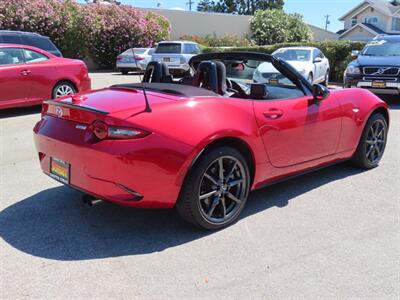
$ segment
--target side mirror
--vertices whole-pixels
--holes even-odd
[[[359,56],[360,52],[361,51],[356,50],[352,50],[351,52],[351,56],[354,60],[355,59]]]
[[[318,84],[314,84],[312,87],[312,91],[314,99],[314,100],[318,101],[321,101],[325,99],[329,96],[330,92],[328,88],[322,85]]]
[[[319,63],[322,62],[322,58],[318,57],[316,58],[315,58],[313,62],[315,63]]]

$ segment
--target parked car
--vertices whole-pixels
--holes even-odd
[[[56,98],[78,92],[88,91],[91,87],[91,83],[86,66],[83,61],[57,57],[57,56],[38,48],[24,45],[0,44],[0,109],[21,106],[29,106],[39,104],[45,99]]]
[[[201,53],[201,49],[197,43],[188,41],[163,41],[158,44],[152,57],[152,60],[164,63],[167,65],[169,69],[172,74],[183,74],[189,71],[190,68],[188,63],[190,59],[195,55]]]
[[[163,79],[171,76],[163,63],[150,62],[142,83],[117,85],[98,91],[83,93],[80,101],[74,101],[74,96],[44,102],[41,119],[34,128],[34,138],[40,164],[44,173],[57,180],[89,195],[83,198],[89,203],[98,204],[105,200],[126,206],[148,208],[176,208],[184,219],[197,226],[208,229],[220,229],[236,221],[244,207],[250,191],[283,179],[345,160],[351,160],[356,166],[368,169],[377,167],[385,150],[389,120],[388,105],[369,91],[358,89],[330,90],[319,84],[312,84],[287,63],[264,53],[203,53],[192,58],[188,63],[195,72],[192,79],[165,83]],[[246,66],[254,71],[261,62],[270,64],[286,78],[290,78],[290,84],[279,84],[272,82],[253,83],[248,75],[233,77],[242,69],[247,74]],[[227,69],[235,71],[227,75]],[[152,92],[145,94],[143,88]]]
[[[17,44],[33,46],[46,51],[58,57],[62,57],[62,53],[60,51],[53,43],[49,38],[36,33],[28,32],[15,31],[5,30],[0,30],[0,44]]]
[[[355,87],[368,89],[377,94],[385,94],[400,95],[400,35],[394,35],[392,36],[387,35],[383,36],[378,36],[365,47],[361,52],[355,51],[352,53],[355,60],[350,63],[347,68],[344,75],[344,86],[348,88]]]
[[[319,49],[312,47],[287,47],[285,48],[281,48],[272,53],[274,56],[278,57],[292,65],[295,69],[308,79],[312,83],[320,83],[327,85],[329,78],[330,67],[329,60],[325,56]],[[264,64],[259,67],[258,72],[254,75],[265,76],[269,76],[274,75],[275,70],[271,69],[266,69],[267,66],[272,66]]]
[[[131,48],[118,55],[116,65],[117,68],[122,74],[127,75],[131,71],[145,71],[148,64],[151,60],[154,52],[154,48]]]

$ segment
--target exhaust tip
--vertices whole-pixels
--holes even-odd
[[[84,203],[92,207],[102,204],[104,201],[101,199],[97,199],[89,195],[83,195],[82,198],[83,203]]]

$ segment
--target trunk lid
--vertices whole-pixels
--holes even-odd
[[[92,91],[54,100],[45,101],[43,106],[42,113],[54,116],[60,118],[75,121],[82,123],[89,124],[96,120],[103,120],[109,118],[123,120],[143,112],[145,108],[145,99],[142,91],[137,89],[111,88],[107,89]],[[178,97],[156,93],[149,92],[145,93],[152,108],[161,103],[167,103],[179,99]]]

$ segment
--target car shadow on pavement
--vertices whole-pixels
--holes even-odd
[[[61,186],[40,192],[6,208],[0,212],[0,237],[11,246],[21,251],[35,256],[64,261],[93,259],[150,253],[160,251],[199,239],[214,232],[199,230],[182,221],[174,210],[144,210],[128,208],[107,203],[91,208],[81,202],[81,193],[67,187]],[[362,171],[343,164],[341,164],[252,192],[241,218],[247,218],[252,215],[273,207],[284,207],[295,197],[328,183],[349,177]]]
[[[37,114],[41,112],[41,105],[37,105],[37,106],[26,107],[18,108],[12,108],[8,109],[0,110],[0,119],[8,118],[12,117],[28,115],[33,114]]]

